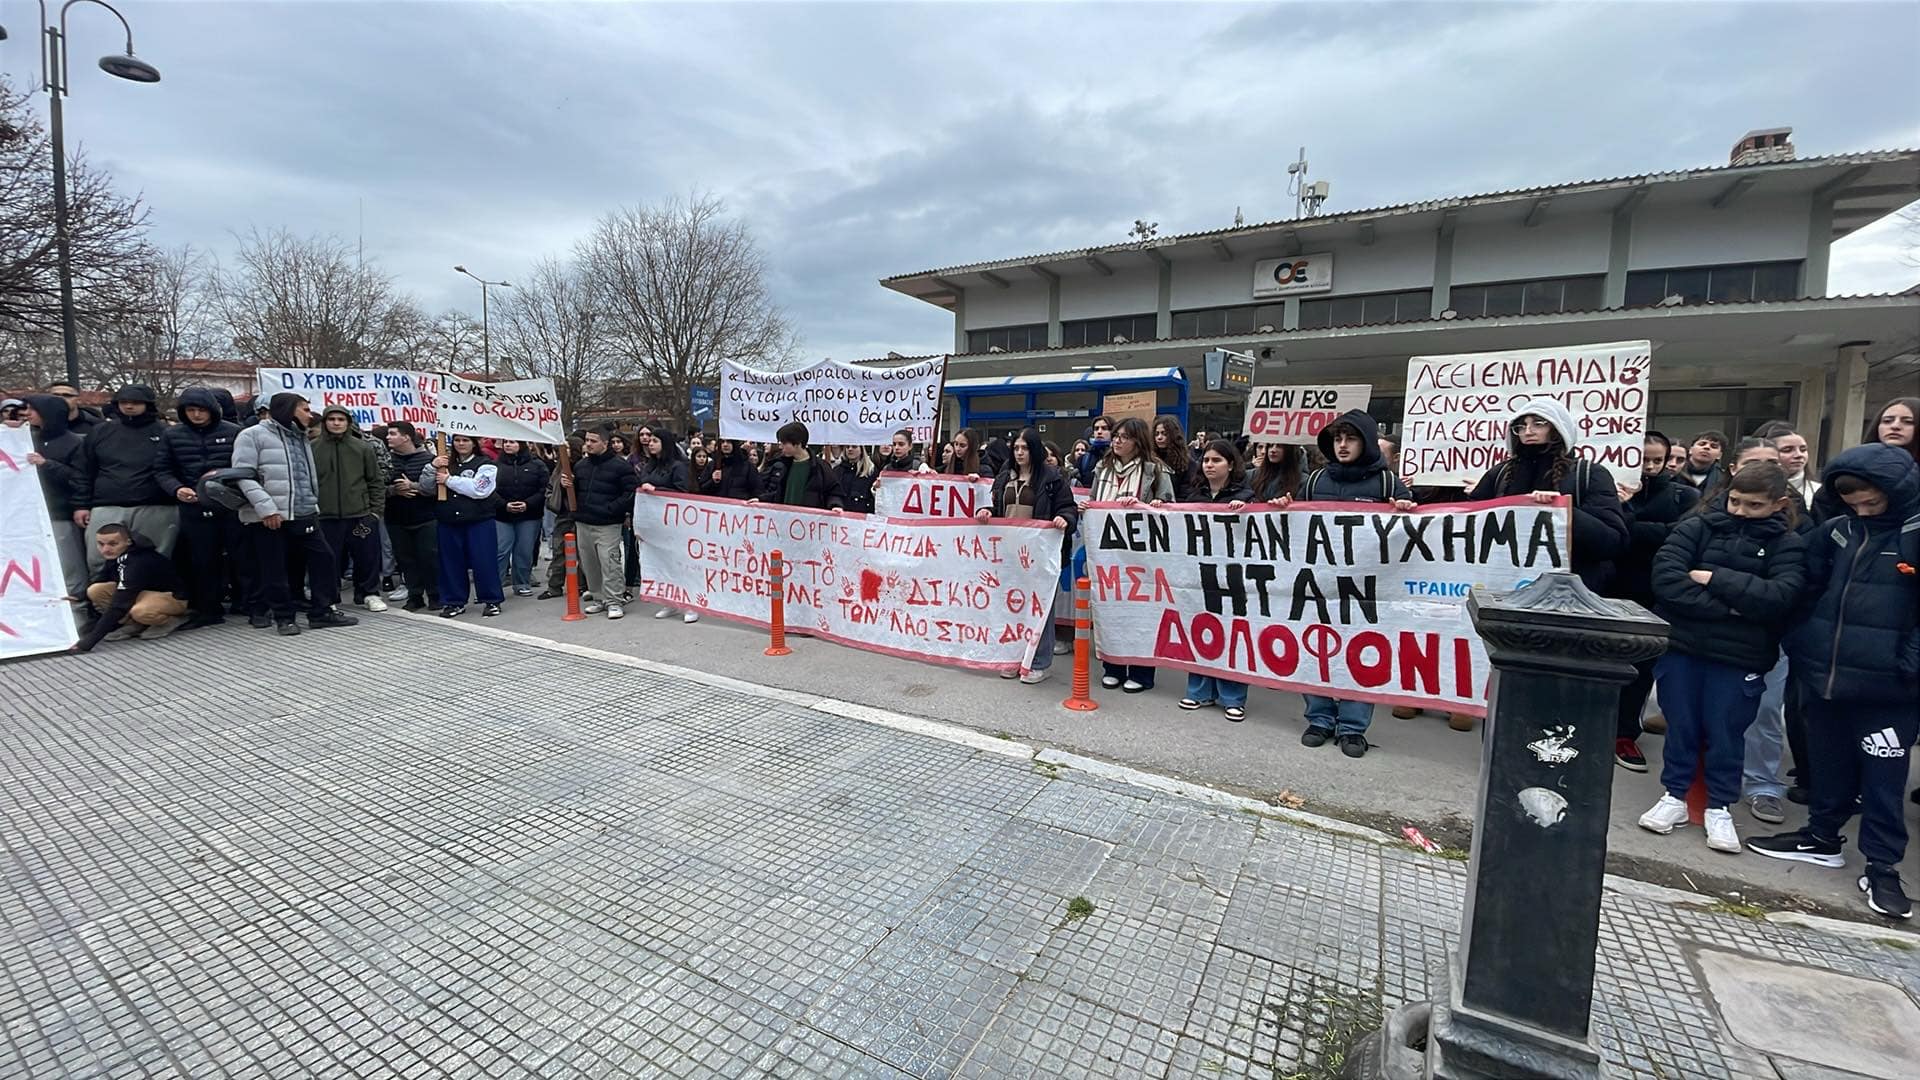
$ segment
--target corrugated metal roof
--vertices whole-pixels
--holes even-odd
[[[1197,240],[1223,239],[1292,228],[1316,227],[1350,221],[1464,207],[1523,198],[1576,193],[1610,187],[1675,182],[1732,172],[1782,172],[1821,165],[1885,163],[1920,156],[1920,149],[1902,148],[1799,158],[1788,161],[1740,165],[1727,164],[1656,173],[1620,176],[1381,206],[1307,218],[1281,219],[1234,227],[1177,234],[1139,243],[1122,243],[963,264],[880,278],[881,285],[917,278],[941,276],[1013,267],[1025,264],[1073,260],[1109,254],[1149,250]]]

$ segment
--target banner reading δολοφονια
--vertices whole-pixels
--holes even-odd
[[[870,446],[886,444],[894,432],[907,428],[916,443],[931,440],[938,418],[939,400],[946,358],[938,357],[897,367],[854,365],[827,359],[794,371],[763,371],[730,361],[722,363],[719,408],[719,428],[722,439],[776,442],[778,428],[796,420],[806,426],[811,446],[851,444]]]
[[[1108,662],[1166,667],[1303,693],[1484,715],[1489,662],[1464,606],[1473,587],[1505,592],[1569,564],[1570,501],[1565,496],[1539,505],[1526,498],[1424,507],[1409,512],[1383,511],[1361,504],[1309,503],[1282,510],[1227,511],[1224,507],[1094,504],[1082,514],[1097,651]]]

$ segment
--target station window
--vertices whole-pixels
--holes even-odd
[[[1629,307],[1655,306],[1669,296],[1679,296],[1685,305],[1795,299],[1798,294],[1800,261],[1782,261],[1721,266],[1634,271],[1627,274],[1625,304]]]
[[[1155,340],[1157,336],[1157,316],[1153,314],[1136,314],[1067,321],[1062,323],[1062,344],[1066,347],[1109,344],[1117,337],[1123,337],[1132,342]]]
[[[1186,338],[1252,334],[1260,332],[1260,326],[1270,326],[1276,331],[1283,327],[1284,309],[1281,304],[1263,304],[1173,312],[1172,318],[1172,338]]]
[[[1450,288],[1447,305],[1462,318],[1554,313],[1595,309],[1601,307],[1604,278],[1599,275],[1524,281],[1457,285]]]
[[[1043,349],[1047,347],[1046,325],[1042,323],[1015,326],[968,330],[968,352],[973,353],[983,353],[994,347],[1011,352]]]
[[[1299,329],[1317,329],[1341,326],[1354,326],[1425,320],[1431,317],[1431,290],[1423,290],[1336,297],[1301,301]]]

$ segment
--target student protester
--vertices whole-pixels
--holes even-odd
[[[778,429],[776,434],[779,448],[764,471],[761,492],[757,501],[841,512],[845,508],[832,465],[815,458],[808,451],[808,430],[802,422],[791,422]]]
[[[1008,440],[1001,436],[993,436],[987,440],[981,452],[981,467],[978,475],[989,478],[997,476],[1004,470],[1010,460],[1011,452]]]
[[[1666,793],[1638,820],[1641,828],[1663,835],[1688,822],[1689,812],[1685,798],[1698,766],[1704,773],[1709,798],[1704,824],[1709,849],[1737,855],[1742,847],[1730,809],[1741,798],[1747,729],[1757,716],[1765,673],[1773,667],[1805,582],[1805,542],[1794,530],[1796,515],[1783,471],[1774,463],[1759,463],[1740,469],[1710,505],[1680,521],[1655,557],[1652,576],[1656,612],[1670,624],[1667,652],[1656,662],[1656,680],[1668,727],[1661,780]]]
[[[1190,501],[1204,486],[1205,480],[1201,474],[1199,461],[1189,450],[1185,436],[1178,421],[1172,417],[1164,416],[1155,420],[1152,430],[1154,454],[1167,468],[1171,475],[1176,502]]]
[[[70,650],[88,653],[102,641],[137,637],[151,641],[167,636],[184,622],[188,604],[179,596],[182,586],[171,559],[154,550],[122,523],[108,523],[99,528],[96,542],[103,565],[87,588],[87,597],[102,615]]]
[[[729,499],[747,501],[757,498],[761,490],[762,480],[758,468],[750,459],[746,443],[720,438],[709,472],[703,478],[700,494]]]
[[[321,430],[313,445],[321,532],[343,571],[351,569],[354,603],[377,613],[388,609],[379,585],[383,562],[379,539],[386,500],[385,474],[378,455],[361,435],[347,408],[329,405],[323,412]]]
[[[561,475],[561,487],[575,490],[577,501],[575,516],[579,568],[587,591],[593,598],[581,610],[590,615],[604,611],[609,619],[622,619],[628,595],[622,530],[631,517],[638,477],[629,461],[612,451],[608,430],[595,428],[584,433],[582,449],[571,476]]]
[[[1665,468],[1666,474],[1672,477],[1678,477],[1687,460],[1688,450],[1683,444],[1675,443],[1669,450]]]
[[[206,388],[187,388],[179,394],[176,410],[179,423],[163,431],[158,479],[162,487],[177,499],[178,561],[186,567],[185,596],[193,615],[186,629],[224,623],[222,597],[227,581],[227,560],[239,560],[239,523],[232,512],[216,504],[199,499],[197,482],[208,473],[230,467],[234,445],[241,429],[223,418],[217,398]]]
[[[1641,485],[1634,493],[1622,488],[1617,491],[1629,518],[1629,542],[1616,559],[1610,595],[1635,602],[1651,610],[1656,604],[1652,577],[1654,560],[1676,526],[1700,501],[1700,492],[1668,475],[1665,465],[1671,441],[1660,431],[1650,431],[1644,436]],[[1637,742],[1642,733],[1641,716],[1654,683],[1655,660],[1647,660],[1636,665],[1636,678],[1622,689],[1617,716],[1614,757],[1618,766],[1636,772],[1648,772],[1648,762]]]
[[[1152,436],[1145,422],[1137,417],[1123,419],[1114,429],[1112,437],[1093,472],[1089,501],[1128,504],[1144,502],[1157,507],[1174,499],[1174,484],[1171,472],[1152,454]],[[1102,686],[1108,689],[1119,688],[1130,695],[1152,689],[1155,679],[1155,668],[1149,665],[1127,665],[1103,661]]]
[[[73,490],[74,522],[87,530],[90,569],[97,572],[101,565],[97,545],[92,543],[100,526],[116,521],[126,524],[163,555],[171,556],[178,525],[175,496],[161,486],[158,476],[163,431],[153,391],[145,385],[128,384],[115,393],[112,403],[114,419],[87,434],[81,445]]]
[[[1298,446],[1281,443],[1269,443],[1259,448],[1249,484],[1256,502],[1285,505],[1300,487],[1303,472],[1302,467],[1303,454]]]
[[[1897,398],[1890,401],[1875,413],[1865,429],[1863,445],[1885,445],[1894,447],[1909,455],[1910,459],[1920,464],[1920,438],[1915,435],[1915,416],[1920,413],[1920,398]],[[1843,501],[1835,491],[1824,490],[1816,494],[1812,515],[1821,522],[1845,513]]]
[[[1079,487],[1091,487],[1096,469],[1109,448],[1111,436],[1117,425],[1111,417],[1101,416],[1094,419],[1090,427],[1084,450],[1078,453],[1073,464]]]
[[[1070,485],[1060,471],[1044,463],[1045,450],[1037,428],[1024,428],[1012,443],[1009,465],[994,478],[990,507],[979,507],[975,516],[983,522],[992,518],[1044,521],[1060,531],[1063,566],[1070,557],[1072,536],[1079,516]],[[1052,612],[1055,605],[1049,602],[1031,664],[1023,671],[1003,671],[1001,678],[1019,678],[1022,683],[1032,685],[1046,680],[1053,659],[1056,629]]]
[[[434,486],[437,515],[438,577],[442,618],[455,618],[466,611],[471,577],[471,590],[482,605],[482,617],[499,617],[504,599],[497,559],[498,466],[481,452],[478,440],[468,435],[453,435],[448,441],[448,453],[434,458],[420,479],[422,486]],[[446,499],[438,500],[438,488],[445,486]]]
[[[391,460],[387,473],[386,528],[392,544],[395,563],[406,589],[404,610],[414,612],[438,605],[437,486],[425,482],[435,454],[424,446],[416,428],[407,420],[389,423],[386,438]]]
[[[893,433],[879,464],[881,472],[924,473],[932,471],[922,462],[914,446],[911,430],[902,429]]]
[[[1614,560],[1628,548],[1629,536],[1616,485],[1605,466],[1576,457],[1579,432],[1566,408],[1548,398],[1533,398],[1516,408],[1509,426],[1509,459],[1491,468],[1466,496],[1468,501],[1484,501],[1509,496],[1530,495],[1536,503],[1550,502],[1558,495],[1569,495],[1572,503],[1572,569],[1592,591],[1606,594]]]
[[[1404,511],[1417,507],[1407,486],[1387,468],[1379,446],[1377,422],[1363,410],[1350,410],[1323,428],[1318,437],[1318,448],[1328,463],[1306,476],[1297,494],[1300,501],[1387,504]],[[1360,758],[1371,748],[1366,736],[1373,717],[1373,703],[1306,693],[1304,698],[1306,727],[1300,742],[1313,749],[1334,740],[1346,757]]]
[[[1780,465],[1787,476],[1789,484],[1801,506],[1810,510],[1820,485],[1808,471],[1810,450],[1806,439],[1787,422],[1775,420],[1762,425],[1755,433],[1755,438],[1768,440],[1778,451]]]
[[[874,513],[875,507],[874,485],[877,477],[874,463],[864,447],[847,445],[841,448],[840,458],[835,467],[837,484],[845,507],[848,511],[866,514]]]
[[[551,470],[545,495],[547,513],[551,516],[549,564],[546,587],[536,599],[553,599],[564,595],[568,571],[565,547],[567,535],[574,535],[576,543],[575,561],[577,570],[584,545],[580,540],[575,512],[568,504],[569,484],[563,482],[565,476],[556,455]],[[584,434],[575,433],[568,436],[568,461],[570,466],[584,458]]]
[[[86,608],[85,588],[89,581],[88,562],[82,527],[76,524],[73,501],[83,437],[68,428],[69,406],[66,400],[52,394],[28,395],[26,417],[31,428],[34,448],[26,460],[37,469],[48,509],[64,581],[65,595],[73,601],[77,623],[84,620]]]
[[[306,431],[314,420],[306,398],[286,391],[270,398],[267,419],[243,430],[235,441],[232,467],[256,471],[253,479],[237,479],[234,485],[250,504],[237,512],[253,562],[254,595],[248,598],[251,625],[257,628],[272,626],[283,636],[299,635],[298,610],[288,571],[296,553],[303,558],[308,588],[308,625],[314,629],[357,625],[357,619],[338,610],[340,580],[335,559],[320,530],[315,460]]]
[[[1759,716],[1748,732],[1747,799],[1755,819],[1774,824],[1785,820],[1780,797],[1802,804],[1807,802],[1805,779],[1807,756],[1805,721],[1800,707],[1798,688],[1790,673],[1784,649],[1780,663],[1768,676]],[[1813,508],[1821,486],[1809,469],[1810,450],[1806,439],[1785,421],[1773,421],[1763,425],[1755,434],[1773,441],[1802,515],[1800,530],[1803,534],[1813,531],[1815,523]],[[1784,729],[1785,751],[1791,754],[1793,764],[1787,771],[1792,787],[1779,782],[1783,753],[1780,727]]]
[[[964,428],[955,434],[949,445],[951,449],[942,470],[946,474],[972,477],[993,474],[985,472],[981,457],[982,435],[974,428]]]
[[[700,480],[706,473],[710,472],[713,464],[712,456],[706,446],[702,445],[690,445],[687,451],[687,457],[689,465],[690,482],[694,485],[694,494],[699,492]]]
[[[1225,505],[1229,511],[1239,511],[1254,499],[1254,492],[1246,483],[1243,464],[1233,444],[1225,440],[1214,440],[1207,445],[1199,457],[1204,488],[1190,492],[1187,501]],[[1188,673],[1186,695],[1179,702],[1180,709],[1191,711],[1217,704],[1222,707],[1226,720],[1237,723],[1245,720],[1249,688],[1247,683],[1220,677]]]
[[[527,444],[519,440],[505,439],[498,443],[499,456],[495,463],[498,510],[495,517],[496,561],[500,579],[511,581],[514,596],[533,596],[533,575],[538,555],[545,512],[549,470],[545,462],[533,454]]]
[[[686,493],[691,485],[688,463],[682,455],[673,433],[663,428],[648,428],[639,432],[641,463],[638,469],[639,491],[646,493]],[[665,619],[678,609],[663,606],[655,611],[654,619]],[[699,621],[698,611],[686,610],[682,615],[684,623],[691,624]],[[630,577],[638,575],[636,566],[630,573]]]
[[[1046,457],[1045,461],[1047,465],[1058,470],[1063,468],[1063,460],[1058,445],[1050,441],[1044,441],[1043,446],[1045,450]]]
[[[1856,810],[1860,813],[1859,844],[1867,865],[1858,882],[1870,908],[1883,916],[1904,919],[1912,914],[1897,871],[1908,840],[1901,801],[1910,766],[1909,751],[1920,731],[1920,625],[1920,573],[1920,468],[1902,447],[1870,443],[1839,454],[1823,473],[1824,489],[1842,500],[1842,515],[1819,525],[1809,538],[1807,569],[1812,610],[1786,640],[1807,721],[1811,807],[1807,824],[1801,831],[1749,840],[1748,849],[1772,857],[1836,868],[1845,865],[1841,828]]]
[[[107,423],[108,419],[98,410],[80,404],[80,393],[73,385],[63,382],[56,382],[48,385],[44,393],[60,398],[65,406],[68,430],[76,435],[87,436]]]
[[[1718,430],[1710,429],[1696,434],[1689,446],[1679,475],[1681,480],[1703,493],[1713,490],[1724,478],[1725,471],[1720,464],[1728,442],[1728,437]]]
[[[757,478],[756,483],[763,479],[761,475],[767,463],[765,454],[760,444],[751,442],[746,444],[746,453],[749,463],[755,472]]]

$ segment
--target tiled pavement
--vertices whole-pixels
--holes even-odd
[[[386,616],[290,640],[232,627],[0,667],[0,1076],[705,1077],[1276,1077],[1316,1058],[1329,1012],[1426,998],[1429,967],[1454,943],[1463,886],[1458,864],[621,664],[471,633],[430,620]],[[1596,1031],[1618,1076],[1775,1078],[1768,1060],[1730,1040],[1707,1003],[1688,953],[1718,947],[1890,980],[1920,995],[1920,956],[1877,943],[1608,894]],[[1092,900],[1092,916],[1068,919],[1074,896]]]

